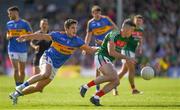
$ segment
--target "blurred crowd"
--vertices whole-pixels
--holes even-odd
[[[145,64],[149,62],[149,63],[155,67],[157,71],[157,75],[163,76],[167,75],[170,76],[175,77],[180,75],[180,27],[180,23],[179,18],[180,20],[180,15],[177,13],[180,13],[180,8],[179,10],[180,5],[180,1],[178,0],[169,0],[171,1],[163,0],[151,0],[147,1],[129,0],[125,0],[123,1],[124,5],[124,17],[126,17],[132,14],[133,13],[138,13],[142,14],[145,18],[145,23],[144,30],[145,28],[144,36],[145,40],[144,41],[144,50],[143,54],[140,58],[141,64]]]
[[[170,76],[175,77],[180,76],[180,19],[180,8],[179,10],[180,4],[180,0],[122,0],[123,6],[123,18],[131,17],[136,14],[140,14],[144,16],[145,20],[144,30],[145,28],[144,36],[143,55],[138,55],[138,59],[140,66],[149,65],[153,66],[156,70],[156,75],[163,76]],[[61,0],[51,0],[51,2],[47,0],[43,0],[43,2],[40,0],[23,0],[23,4],[20,6],[21,12],[21,17],[29,21],[33,29],[33,31],[37,31],[39,28],[39,22],[41,18],[46,18],[49,20],[50,30],[63,30],[63,25],[64,21],[68,18],[73,18],[79,20],[78,35],[84,39],[86,33],[86,29],[87,21],[92,17],[90,10],[93,5],[97,5],[101,6],[104,14],[110,17],[113,21],[117,22],[116,16],[117,0],[67,0],[62,2]],[[7,49],[6,51],[7,42],[5,39],[5,29],[1,26],[0,33],[0,72],[5,71],[4,68],[10,67],[10,63],[7,56]],[[69,64],[79,64],[83,65],[88,68],[93,67],[93,56],[89,55],[85,56],[80,55],[80,50],[66,63]],[[33,51],[31,48],[29,54],[30,55],[28,64],[31,64],[32,59],[33,55]],[[22,0],[17,0],[17,2],[22,2]],[[8,4],[11,6],[15,4]],[[93,39],[91,44],[93,45]]]

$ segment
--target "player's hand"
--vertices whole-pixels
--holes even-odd
[[[86,56],[84,55],[86,55],[86,51],[83,50],[82,53],[82,55]]]
[[[35,46],[34,48],[36,52],[37,51],[38,53],[39,49],[39,46]]]
[[[141,55],[143,51],[144,50],[140,47],[136,49],[138,50],[137,51],[139,55]]]
[[[135,58],[128,58],[126,61],[129,63],[136,64],[137,62]]]
[[[7,40],[11,40],[9,39],[13,38],[13,36],[9,36],[8,34],[7,39]]]
[[[100,40],[96,39],[95,42],[99,45],[103,44],[102,43],[102,40]]]
[[[18,42],[25,42],[26,40],[26,35],[23,35],[19,37],[16,39]]]

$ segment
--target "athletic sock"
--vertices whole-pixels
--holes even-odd
[[[95,97],[101,97],[106,94],[105,93],[103,90],[102,90],[101,90],[95,94]]]
[[[22,96],[22,94],[16,91],[14,93],[15,98],[16,97]]]
[[[20,85],[22,89],[23,89],[28,86],[29,86],[29,83],[28,82],[24,82],[24,83]]]
[[[95,85],[96,85],[93,79],[92,81],[91,81],[86,85],[85,86],[89,87],[87,89]]]
[[[24,83],[22,82],[16,82],[16,86],[18,86]]]

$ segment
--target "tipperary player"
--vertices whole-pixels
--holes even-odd
[[[31,41],[31,47],[33,47],[35,51],[35,55],[33,59],[33,74],[38,74],[40,71],[39,67],[39,63],[40,59],[44,52],[46,50],[50,47],[51,43],[51,42],[43,40],[35,40]],[[41,33],[45,34],[49,33],[49,30],[48,19],[43,18],[43,19],[40,20],[40,30],[34,33]]]
[[[118,28],[114,22],[108,17],[103,15],[101,15],[101,8],[98,6],[96,5],[92,7],[91,12],[91,13],[93,17],[92,19],[88,21],[87,28],[87,32],[85,40],[85,42],[88,46],[91,40],[93,36],[94,37],[96,42],[95,44],[96,46],[100,46],[104,38],[107,34],[108,33],[113,29],[118,29]],[[99,71],[97,69],[96,72],[96,77],[100,75]],[[98,84],[96,87],[97,92],[98,91],[100,87],[99,86]]]
[[[136,26],[134,33],[133,31],[131,38],[130,36],[130,40],[126,47],[123,48],[121,52],[122,54],[132,58],[135,58],[136,49],[141,55],[142,51],[142,46],[143,36],[142,38],[143,34],[143,30],[142,26],[144,21],[142,16],[140,15],[136,15],[135,17],[134,15],[133,21]],[[127,64],[125,60],[122,60],[122,62],[123,64],[119,74],[119,78],[121,79],[127,72],[129,74],[128,78],[129,80],[130,86],[131,84],[132,94],[139,94],[143,92],[140,92],[140,91],[136,89],[134,80],[135,74],[135,64]],[[118,95],[118,92],[116,88],[115,89],[114,91],[113,89],[113,93],[114,95]]]
[[[49,34],[44,34],[38,33],[27,35],[22,36],[18,39],[19,41],[30,40],[43,40],[52,41],[52,43],[49,49],[45,51],[43,55],[40,60],[40,73],[35,75],[30,78],[25,82],[19,86],[16,87],[16,91],[11,94],[10,95],[11,100],[12,98],[13,104],[16,104],[19,96],[27,95],[36,92],[42,92],[43,88],[49,84],[52,81],[56,74],[58,68],[60,68],[70,57],[77,49],[85,50],[88,53],[95,53],[97,49],[96,48],[92,48],[85,44],[83,40],[76,35],[77,29],[77,21],[72,19],[69,19],[65,21],[64,26],[65,32],[52,32]]]
[[[114,35],[113,31],[107,34],[100,48],[96,53],[95,57],[95,61],[98,63],[95,63],[98,70],[104,75],[100,76],[86,84],[82,85],[80,90],[80,94],[83,98],[84,97],[88,89],[92,87],[93,86],[107,82],[108,82],[102,89],[94,94],[95,95],[90,98],[91,103],[92,103],[97,106],[100,106],[100,98],[109,92],[115,87],[119,85],[119,80],[117,72],[115,69],[114,65],[111,63],[116,59],[124,59],[128,62],[126,63],[135,63],[135,60],[130,58],[126,56],[121,54],[120,52],[122,48],[122,47],[126,46],[129,40],[129,38],[132,34],[133,30],[134,32],[135,24],[130,20],[128,19],[124,21],[124,22],[121,29],[121,33]]]
[[[28,22],[24,20],[19,17],[19,8],[15,6],[11,7],[7,10],[10,21],[7,22],[7,39],[9,40],[8,47],[8,51],[9,57],[11,61],[14,71],[14,77],[16,85],[17,86],[23,83],[24,82],[25,74],[25,65],[27,58],[27,53],[29,45],[29,43],[25,41],[26,42],[18,42],[16,39],[20,36],[27,34],[32,33],[32,30]]]

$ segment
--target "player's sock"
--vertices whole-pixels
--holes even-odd
[[[24,83],[20,82],[16,82],[16,86],[18,86]]]
[[[105,93],[103,90],[100,90],[100,91],[96,93],[94,97],[96,98],[100,98],[101,97],[106,94]]]
[[[29,83],[27,82],[25,82],[21,85],[20,85],[22,89],[23,89],[28,86],[29,86]]]
[[[23,95],[22,94],[16,91],[14,93],[14,97],[18,97]]]
[[[94,81],[94,80],[91,81],[87,84],[83,86],[86,88],[87,89],[95,85],[96,85]]]

